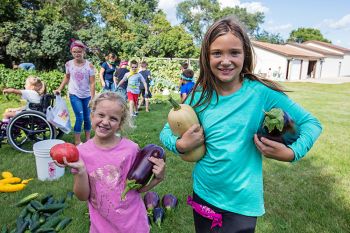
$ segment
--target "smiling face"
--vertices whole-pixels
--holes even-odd
[[[107,100],[103,100],[96,105],[96,109],[92,112],[91,117],[92,127],[95,132],[95,137],[98,137],[100,139],[105,139],[109,140],[115,137],[115,133],[120,130],[123,112],[121,105],[118,102],[106,99]]]
[[[71,53],[74,59],[81,60],[84,58],[84,53],[85,53],[83,48],[76,46],[71,49]]]
[[[244,54],[243,45],[240,39],[231,33],[229,32],[221,36],[220,36],[213,41],[209,48],[209,58],[210,68],[215,77],[219,82],[219,89],[234,89],[241,84],[240,78],[240,74],[242,70],[244,61]]]

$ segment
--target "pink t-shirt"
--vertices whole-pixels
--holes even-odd
[[[149,233],[149,228],[146,210],[140,193],[134,190],[128,192],[124,201],[121,201],[121,193],[124,191],[127,174],[133,163],[139,150],[138,145],[129,139],[123,138],[114,148],[108,149],[99,148],[95,144],[92,139],[78,147],[80,155],[85,164],[89,179],[90,187],[90,196],[88,202],[90,217],[90,233]]]
[[[74,64],[74,60],[71,60],[67,62],[65,66],[66,70],[66,74],[70,74],[70,77],[68,85],[68,89],[69,93],[75,95],[80,98],[86,98],[91,96],[90,89],[90,77],[95,75],[95,71],[90,65],[91,63],[87,60],[85,60],[85,62],[83,66],[77,66]]]

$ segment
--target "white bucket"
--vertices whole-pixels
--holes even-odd
[[[35,157],[36,163],[36,167],[38,179],[42,181],[49,180],[54,180],[59,178],[64,175],[64,170],[66,169],[57,166],[53,161],[50,155],[50,149],[55,145],[64,143],[64,141],[62,140],[55,139],[51,139],[49,140],[45,140],[38,142],[33,145],[33,149]]]

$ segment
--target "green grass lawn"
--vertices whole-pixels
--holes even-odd
[[[307,232],[324,233],[333,232],[341,233],[350,232],[350,132],[350,83],[338,85],[303,83],[286,83],[286,87],[292,90],[288,95],[316,116],[322,123],[324,131],[317,142],[305,158],[295,164],[285,163],[264,159],[264,179],[266,214],[258,219],[257,233],[273,233],[288,232],[292,233]],[[179,198],[179,205],[177,211],[165,219],[162,228],[153,227],[151,232],[170,232],[179,233],[194,232],[191,208],[186,205],[186,197],[192,193],[191,173],[193,164],[185,162],[167,151],[167,168],[165,181],[153,189],[161,195],[171,192]],[[57,198],[65,196],[67,192],[72,190],[73,176],[66,170],[66,174],[57,181],[43,182],[35,179],[28,184],[24,191],[13,193],[0,193],[0,226],[5,224],[12,229],[16,224],[16,219],[21,209],[11,206],[26,195],[39,191],[41,197],[51,192]],[[161,145],[159,139],[159,133],[167,119],[167,114],[170,108],[170,104],[151,104],[151,113],[141,111],[137,120],[137,129],[130,134],[129,138],[135,141],[142,147],[150,143]],[[33,155],[20,153],[14,150],[8,145],[3,145],[0,149],[0,171],[9,170],[16,176],[23,178],[36,177],[35,159]],[[88,232],[89,226],[86,203],[78,201],[75,197],[63,214],[72,217],[73,221],[63,232]],[[7,107],[13,107],[17,102],[3,102],[0,107],[0,113]],[[68,134],[63,140],[72,141],[72,137]]]

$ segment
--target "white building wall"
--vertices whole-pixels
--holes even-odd
[[[260,74],[267,77],[269,73],[270,78],[276,80],[280,80],[282,81],[286,79],[287,61],[286,57],[271,52],[267,50],[262,49],[258,47],[254,46],[254,51],[256,55],[256,65],[253,73]],[[271,68],[271,71],[269,71],[269,68]]]
[[[309,62],[308,60],[303,60],[302,64],[301,79],[302,80],[307,79],[307,73]]]
[[[349,55],[345,55],[343,59],[342,64],[340,75],[341,76],[350,76],[350,53]]]
[[[320,79],[327,78],[335,78],[335,79],[339,77],[339,63],[341,63],[341,67],[343,67],[343,59],[327,57],[328,58],[325,58],[323,63],[322,66],[322,71]]]
[[[350,54],[346,53],[345,55],[342,51],[341,53],[340,51],[335,49],[329,48],[328,47],[313,43],[308,43],[308,45],[325,50],[337,53],[344,56],[341,62],[341,65],[340,76],[350,76]],[[326,75],[328,75],[327,73]],[[336,76],[337,78],[337,75]]]
[[[292,60],[290,60],[289,69],[288,80],[290,81],[294,81],[299,80],[300,73],[301,61],[302,60],[296,59]]]

